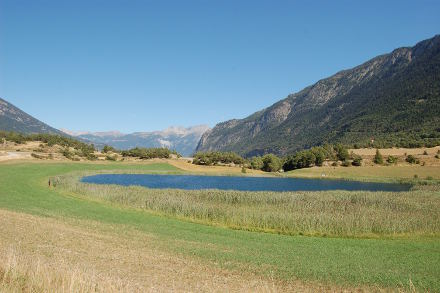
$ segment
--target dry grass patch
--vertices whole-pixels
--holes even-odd
[[[246,291],[259,292],[296,291],[307,292],[345,290],[340,288],[295,282],[286,282],[268,279],[250,274],[220,269],[211,264],[170,254],[160,249],[159,244],[154,237],[133,230],[109,226],[92,222],[78,222],[66,223],[51,219],[0,210],[0,235],[0,292],[148,292],[167,291],[222,292],[226,291],[239,292]]]

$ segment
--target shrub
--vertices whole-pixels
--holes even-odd
[[[427,151],[425,150],[424,149],[423,155],[428,155]]]
[[[350,165],[349,161],[347,160],[344,161],[343,160],[341,166],[345,167],[349,167]]]
[[[243,165],[241,171],[242,173],[246,173],[247,172],[245,167]]]
[[[336,161],[332,163],[331,166],[336,167],[338,166],[338,162]]]
[[[174,154],[178,155],[177,153],[166,148],[139,148],[137,147],[129,150],[123,151],[121,153],[123,157],[137,157],[141,159],[163,158],[170,158],[170,154]]]
[[[398,159],[396,159],[398,158],[391,155],[389,157],[388,155],[387,162],[387,163],[392,164],[396,164]]]
[[[376,149],[376,153],[373,161],[374,161],[375,164],[383,164],[383,157],[379,151],[379,149]]]
[[[116,161],[117,158],[115,154],[115,156],[108,155],[104,158],[106,158],[106,160],[112,161]]]
[[[355,166],[361,166],[362,164],[362,160],[363,160],[361,156],[357,155],[354,155],[353,158],[352,165]]]
[[[336,157],[341,161],[347,161],[345,160],[349,159],[349,154],[347,149],[341,144],[336,144],[334,148],[334,149],[336,153]]]
[[[282,166],[282,163],[280,159],[276,155],[272,154],[268,154],[264,156],[263,155],[262,162],[263,160],[263,165],[262,170],[268,172],[276,172],[280,170]]]
[[[257,157],[253,157],[251,160],[250,165],[252,169],[260,170],[262,169],[264,164],[262,158],[258,156]]]
[[[419,160],[415,157],[412,155],[408,155],[406,158],[406,162],[410,163],[411,164],[418,164],[419,162]]]
[[[31,156],[38,159],[45,159],[45,157],[37,154],[35,153],[31,153]]]
[[[103,148],[102,152],[105,153],[112,152],[116,153],[118,152],[115,148],[111,146],[105,145]]]
[[[233,152],[220,152],[214,151],[212,152],[199,152],[194,155],[194,157],[193,164],[202,165],[215,165],[219,163],[225,164],[229,164],[233,163],[239,165],[237,164],[242,164],[244,163],[244,159],[239,155]]]

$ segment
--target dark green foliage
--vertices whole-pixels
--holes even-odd
[[[264,164],[263,165],[263,161],[261,157],[259,156],[251,158],[251,160],[250,165],[252,169],[260,170],[262,169]]]
[[[243,166],[241,170],[242,173],[246,173],[247,172],[245,167]]]
[[[398,158],[391,155],[389,157],[388,155],[387,162],[389,164],[396,164],[398,159],[396,159]]]
[[[273,154],[267,154],[262,157],[263,165],[262,170],[268,172],[276,172],[280,170],[282,166],[282,162],[280,158]]]
[[[383,164],[383,157],[380,152],[379,149],[376,149],[376,153],[373,161],[374,161],[375,164]]]
[[[119,151],[115,149],[115,148],[111,146],[105,145],[103,148],[102,152],[105,153],[111,152],[116,153],[120,152]]]
[[[362,160],[363,160],[361,156],[357,155],[353,155],[352,158],[353,158],[352,163],[353,166],[361,166],[362,164]]]
[[[169,149],[165,148],[137,148],[139,147],[124,151],[121,151],[122,156],[125,157],[137,157],[141,159],[163,158],[170,158],[171,154],[179,155],[174,151],[170,151]]]
[[[341,161],[345,161],[349,159],[349,157],[350,157],[347,149],[341,144],[337,144],[334,146],[334,150],[336,154],[336,158]]]
[[[349,167],[350,166],[350,162],[347,160],[343,161],[342,160],[341,166],[345,167]]]
[[[419,160],[415,157],[412,155],[408,155],[406,158],[406,162],[410,163],[411,164],[418,164],[419,162]]]
[[[199,152],[194,155],[194,157],[193,164],[202,165],[208,165],[225,164],[229,164],[233,163],[237,165],[239,164],[243,164],[244,163],[244,159],[240,156],[235,153],[231,152]]]

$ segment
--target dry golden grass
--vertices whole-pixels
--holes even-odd
[[[434,179],[440,179],[440,166],[403,165],[391,166],[380,166],[376,165],[374,166],[350,167],[318,167],[299,169],[291,171],[286,174],[289,176],[297,177],[316,178],[320,177],[331,178],[339,178],[357,180],[386,181],[395,181],[399,179],[413,179],[415,174],[419,179],[424,179],[431,177]]]
[[[405,160],[407,155],[412,155],[419,159],[421,163],[430,166],[440,166],[440,159],[435,158],[435,157],[440,149],[440,146],[429,148],[411,148],[413,149],[405,148],[397,148],[379,149],[380,153],[384,156],[384,162],[388,156],[392,155],[398,158],[398,165],[409,165]],[[373,158],[374,158],[377,149],[371,148],[365,148],[361,149],[352,149],[348,151],[361,156],[364,160],[362,164],[374,166]],[[426,151],[426,155],[423,153]]]
[[[210,174],[242,174],[242,168],[238,166],[231,167],[229,166],[211,166],[197,165],[189,163],[185,160],[174,160],[170,159],[168,160],[163,160],[163,162],[166,162],[176,167],[185,171],[194,172],[200,172]],[[258,170],[246,169],[246,175],[263,175],[267,176],[271,174]]]
[[[239,292],[262,292],[293,291],[297,292],[336,291],[364,291],[360,289],[347,289],[294,282],[288,283],[264,278],[246,273],[223,270],[211,264],[170,254],[160,249],[157,241],[154,237],[134,230],[126,229],[90,222],[69,222],[0,210],[0,292],[135,292],[180,291],[222,292],[226,291]]]

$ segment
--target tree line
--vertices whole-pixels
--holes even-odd
[[[193,164],[202,165],[234,164],[242,166],[244,173],[246,168],[265,171],[267,172],[288,171],[316,166],[322,166],[325,160],[333,161],[332,165],[337,166],[340,161],[342,166],[361,166],[363,159],[361,156],[353,153],[350,154],[346,146],[339,144],[332,145],[326,144],[322,146],[313,147],[310,149],[299,151],[293,154],[283,157],[272,154],[267,154],[263,156],[256,156],[249,158],[244,158],[233,152],[221,152],[217,151],[203,152],[199,152],[194,155]],[[373,162],[376,164],[385,164],[383,156],[377,148]],[[407,155],[405,161],[411,164],[417,164],[421,162],[411,155]],[[398,158],[390,155],[386,160],[386,164],[396,164]]]

